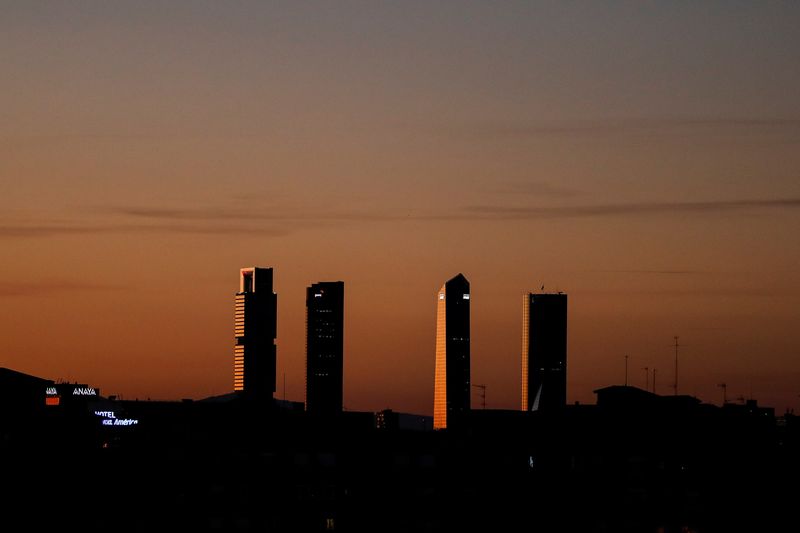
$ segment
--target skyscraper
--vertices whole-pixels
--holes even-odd
[[[276,348],[275,343],[277,324],[277,296],[273,291],[273,268],[250,267],[240,269],[240,286],[235,298],[235,337],[234,360],[234,390],[244,392],[251,396],[261,398],[271,397],[275,391],[276,377]]]
[[[448,428],[448,421],[452,422],[452,416],[469,411],[470,407],[470,291],[469,282],[461,273],[443,284],[437,295],[436,363],[435,368],[434,429]]]
[[[341,280],[334,282],[320,282],[307,287],[306,298],[306,407],[307,412],[328,414],[341,412],[343,404],[343,360],[344,284]]]
[[[567,312],[567,295],[562,293],[554,294],[540,294],[528,293],[523,296],[522,374],[522,409],[527,411],[552,410],[566,405]]]

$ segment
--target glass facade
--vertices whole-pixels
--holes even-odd
[[[566,405],[567,345],[567,295],[562,293],[554,294],[539,294],[529,293],[524,295],[523,306],[522,361],[522,409],[528,411],[549,410],[561,408]]]
[[[252,267],[240,269],[240,288],[235,297],[234,328],[235,341],[234,352],[234,390],[254,395],[271,397],[275,390],[276,364],[277,296],[272,289],[273,273],[271,268]]]
[[[529,409],[528,397],[529,361],[529,314],[531,294],[524,294],[523,299],[522,350],[522,405],[521,410],[525,411]]]
[[[461,273],[447,282],[437,293],[437,316],[434,406],[434,429],[443,429],[453,422],[453,415],[470,410],[470,291],[469,282]]]
[[[309,286],[306,291],[306,411],[318,413],[330,413],[341,412],[343,407],[343,358],[344,318],[344,282],[322,282]]]
[[[446,331],[446,288],[444,285],[438,293],[437,310],[436,347],[435,376],[434,419],[434,429],[446,428],[447,424],[447,401],[446,388],[447,376],[446,353],[446,343],[445,339]]]

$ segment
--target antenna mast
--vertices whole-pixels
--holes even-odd
[[[720,383],[719,382],[718,387],[722,388],[723,394],[723,406],[727,404],[727,387],[726,383]]]
[[[675,365],[674,388],[674,395],[678,396],[678,355],[679,341],[678,343],[679,337],[674,335],[675,360]]]
[[[473,387],[478,388],[481,390],[480,395],[481,395],[482,403],[482,409],[484,409],[485,411],[486,405],[486,385],[484,384],[472,384]]]
[[[628,384],[628,362],[629,356],[627,355],[624,356],[625,362],[625,380],[624,384],[627,388]]]

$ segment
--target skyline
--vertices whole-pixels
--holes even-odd
[[[250,292],[256,288],[256,284],[253,280],[256,271],[265,273],[263,277],[268,281],[264,282],[263,289],[272,294],[273,303],[276,299],[277,293],[271,293],[273,285],[272,284],[273,267],[246,267],[240,269],[239,278],[239,289],[236,293],[236,302],[235,306],[236,312],[235,327],[236,343],[235,348],[239,347],[239,335],[244,333],[244,307],[238,302],[241,296]],[[628,371],[629,355],[625,355],[625,382],[607,384],[598,388],[618,386],[622,385],[639,388],[648,392],[656,393],[655,385],[650,377],[655,375],[646,372],[654,372],[659,369],[655,367],[643,367],[639,370],[646,371],[645,380],[645,387],[638,384],[636,379],[629,379]],[[471,291],[468,283],[461,272],[457,276],[449,280],[436,292],[437,300],[437,338],[440,325],[442,322],[442,317],[438,316],[443,308],[441,301],[445,292],[445,286],[457,280],[461,280],[467,284],[465,290],[469,292],[462,297],[471,301]],[[565,302],[568,295],[561,290],[555,293],[545,292],[545,286],[542,286],[538,292],[530,292],[526,291],[523,295],[524,304],[532,303],[537,296],[547,298],[562,297]],[[674,370],[671,377],[674,385],[661,383],[662,388],[670,389],[665,392],[658,388],[658,393],[665,396],[680,394],[686,396],[697,396],[696,394],[688,393],[676,388],[677,380]],[[306,309],[308,309],[310,295],[320,287],[327,286],[335,286],[339,291],[343,291],[343,281],[335,282],[320,282],[312,284],[306,288]],[[523,350],[522,358],[523,366],[521,374],[524,380],[525,375],[524,364],[530,356],[526,352],[525,343],[528,336],[525,332],[525,324],[529,317],[529,312],[525,304],[522,312],[523,324],[522,328]],[[270,323],[275,324],[277,315],[275,311],[271,311],[264,324],[267,325],[257,328],[259,331],[263,329],[261,336],[266,336],[267,339],[273,334],[269,332],[274,330],[274,325],[270,328]],[[726,403],[743,403],[745,400],[756,399],[751,390],[747,396],[740,395],[735,398],[729,398]],[[678,357],[677,348],[678,338],[676,335],[673,339],[675,343],[668,346],[672,351],[674,349],[672,362],[667,364],[675,364],[675,370],[677,370],[677,361]],[[234,359],[234,372],[235,376],[245,376],[245,373],[238,370],[241,364],[238,352],[235,352]],[[277,390],[277,383],[270,387],[274,390],[269,394],[277,399],[285,399],[280,394],[282,392]],[[274,370],[266,372],[266,382],[273,383],[277,380]],[[230,390],[244,390],[237,387],[243,382],[240,377],[236,377],[234,387]],[[78,381],[68,379],[63,381],[65,383],[78,383]],[[178,398],[153,398],[157,400],[175,400]],[[716,401],[709,399],[705,399],[705,403],[716,404]],[[523,406],[526,402],[524,390],[522,393]],[[562,326],[565,334],[568,329],[565,322]],[[295,398],[286,397],[287,400],[294,401],[299,401]],[[60,384],[64,378],[58,378],[56,381]],[[341,293],[339,304],[344,303]],[[254,317],[265,318],[260,315],[253,314]],[[516,409],[503,406],[504,409],[516,410]],[[307,343],[306,354],[306,359],[308,356],[308,345]],[[437,361],[439,357],[438,351],[435,352]],[[304,375],[307,387],[308,376]],[[308,325],[304,334],[308,335]],[[597,390],[592,390],[592,394],[597,394]],[[340,323],[339,330],[344,331]],[[471,380],[467,380],[467,385],[471,384]],[[717,384],[716,387],[723,387],[722,384]],[[563,305],[565,313],[566,313],[566,304]],[[435,411],[431,408],[429,415]],[[566,406],[574,402],[566,402]],[[307,403],[307,388],[305,402]],[[521,408],[524,411],[532,409]],[[386,409],[393,409],[390,405]],[[463,296],[459,293],[456,297]],[[468,319],[467,324],[472,323]],[[680,345],[680,347],[685,347],[685,345]],[[573,403],[583,403],[577,401]],[[469,308],[472,305],[467,304]],[[344,311],[344,305],[341,310]],[[242,325],[240,331],[240,322]],[[298,403],[304,403],[302,400]],[[570,375],[565,372],[566,376]],[[727,384],[723,386],[726,388]]]
[[[0,59],[6,67],[0,99],[0,365],[47,377],[77,380],[129,398],[196,398],[229,392],[231,372],[231,297],[241,265],[274,266],[278,298],[277,393],[282,398],[284,372],[288,399],[302,400],[304,388],[304,289],[316,279],[342,279],[347,285],[344,405],[351,410],[432,412],[437,287],[454,272],[465,272],[472,286],[471,382],[486,384],[487,408],[519,408],[520,295],[539,287],[570,294],[568,402],[592,403],[595,388],[624,381],[624,355],[629,355],[629,384],[645,387],[644,367],[658,369],[658,393],[671,393],[674,335],[680,335],[680,391],[719,404],[723,381],[730,399],[753,396],[766,406],[800,408],[800,242],[800,61],[800,5],[717,2],[689,5],[510,3],[497,7],[473,2],[395,5],[295,3],[218,5],[190,2],[121,4],[5,2],[0,9]]]

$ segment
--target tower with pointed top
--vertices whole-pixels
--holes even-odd
[[[437,294],[436,362],[435,367],[434,429],[445,429],[460,414],[470,411],[470,286],[467,279],[460,273],[444,284]]]
[[[248,267],[240,269],[240,286],[235,298],[234,390],[246,393],[249,396],[260,398],[272,398],[276,384],[276,348],[275,343],[277,328],[277,296],[273,291],[273,268]]]
[[[523,297],[522,368],[522,410],[528,411],[551,410],[566,406],[567,333],[567,295],[562,293],[552,294],[527,293]]]

